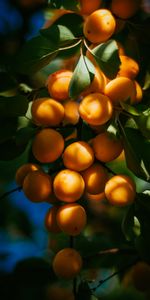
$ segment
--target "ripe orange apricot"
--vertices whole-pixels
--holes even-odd
[[[123,149],[122,141],[119,139],[114,138],[110,133],[106,132],[99,134],[92,140],[92,147],[94,151],[95,157],[99,160],[103,162],[108,162],[113,160],[119,156]]]
[[[24,164],[17,169],[15,176],[15,180],[18,185],[21,186],[23,185],[23,182],[27,174],[31,171],[41,170],[40,169],[42,168],[39,165],[31,163],[28,163]]]
[[[63,170],[59,172],[58,172],[54,179],[53,184],[53,186],[54,192],[57,198],[65,202],[74,202],[79,199],[82,195],[84,191],[84,187],[85,187],[84,181],[81,175],[77,172],[72,170],[66,169]]]
[[[64,115],[64,108],[62,104],[55,100],[50,98],[39,98],[32,102],[31,109],[31,113],[34,121],[37,125],[52,126],[56,126],[60,124],[63,119]]]
[[[59,208],[59,206],[54,205],[56,206],[51,207],[48,211],[45,217],[45,226],[47,230],[54,233],[58,233],[62,231],[61,230],[57,222],[56,216]]]
[[[134,200],[136,195],[136,187],[134,182],[129,176],[123,175],[116,175],[114,176],[108,180],[105,186],[105,193],[106,197],[110,204],[118,206],[125,206],[130,204],[133,203]]]
[[[64,140],[61,134],[55,130],[54,129],[46,128],[39,131],[34,138],[32,145],[32,150],[33,154],[37,160],[43,163],[53,162],[57,159],[58,159],[61,154],[62,154],[64,147]]]
[[[131,99],[131,103],[134,102],[136,95],[136,88],[133,80],[130,79],[126,77],[117,77],[109,82],[105,87],[105,91],[104,92],[111,100],[114,105],[120,104],[118,103],[124,101]]]
[[[80,205],[75,203],[70,203],[65,205],[64,205],[58,209],[57,216],[56,215],[57,221],[57,222],[62,231],[69,235],[74,236],[79,235],[84,228],[86,224],[87,220],[87,217],[86,212],[83,206]]]
[[[113,112],[113,108],[111,100],[107,96],[100,93],[91,93],[83,98],[79,106],[79,111],[81,118],[91,125],[102,125],[106,123],[107,121],[111,119]]]
[[[139,72],[139,66],[137,62],[132,58],[126,55],[120,55],[120,60],[121,62],[118,74],[116,75],[119,76],[126,77],[131,79],[135,79],[136,75],[137,76]]]
[[[86,195],[87,200],[91,202],[93,201],[94,202],[99,202],[105,199],[105,193],[103,192],[101,192],[97,194],[92,194],[87,192]]]
[[[110,10],[111,8],[112,13],[114,14],[118,17],[122,19],[126,19],[130,18],[135,15],[138,10],[139,10],[141,1],[139,0],[112,0]]]
[[[74,142],[67,146],[63,154],[63,162],[66,168],[72,169],[72,170],[76,171],[80,171],[84,170],[89,167],[93,163],[94,159],[94,153],[91,147],[87,142],[81,141],[76,141],[78,142]]]
[[[61,284],[55,283],[53,283],[49,285],[46,291],[46,300],[75,300],[75,298],[71,289],[68,288],[60,285]]]
[[[99,163],[94,163],[87,169],[81,173],[85,183],[85,190],[89,193],[93,194],[97,194],[103,192],[105,187],[105,185],[108,179],[108,173],[106,169]]]
[[[141,101],[143,97],[143,92],[142,88],[139,83],[135,80],[134,80],[136,91],[136,96],[134,100],[133,98],[133,102],[132,100],[131,104],[135,104],[141,102]]]
[[[69,100],[63,103],[64,111],[64,116],[63,123],[66,124],[72,124],[74,125],[78,123],[80,115],[79,117],[79,103],[75,101],[69,99]]]
[[[86,15],[88,15],[92,13],[96,10],[101,6],[102,0],[79,0],[80,6],[79,10],[81,14]]]
[[[83,31],[85,36],[90,42],[95,43],[99,43],[107,41],[113,34],[114,33],[116,24],[115,19],[110,11],[106,9],[99,9],[95,11],[87,17],[84,23]]]
[[[47,85],[48,91],[51,97],[59,101],[61,101],[65,100],[69,98],[69,86],[73,72],[69,70],[61,69],[49,75],[47,81]]]
[[[53,269],[56,275],[61,278],[66,279],[72,279],[78,275],[81,270],[83,262],[82,263],[82,258],[79,252],[72,248],[65,248],[61,250],[55,255],[55,256],[52,263]]]
[[[132,267],[132,272],[131,274],[134,287],[138,290],[142,292],[146,292],[146,291],[150,290],[150,265],[143,261],[139,261],[136,265]]]
[[[32,171],[27,174],[24,180],[23,185],[23,191],[27,198],[33,202],[41,202],[46,201],[49,196],[52,192],[52,181],[50,176],[42,171],[36,170],[38,171]]]

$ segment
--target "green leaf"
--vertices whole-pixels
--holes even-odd
[[[75,37],[71,31],[70,30],[70,29],[65,26],[61,25],[53,25],[48,28],[40,30],[41,35],[42,35],[47,38],[52,42],[57,45],[58,49],[60,47],[71,45],[75,43],[76,41]]]
[[[19,95],[15,95],[17,96],[9,97],[4,97],[0,96],[0,116],[5,117],[3,116],[11,117],[15,117],[25,115],[26,112],[28,108],[28,100],[25,96]]]
[[[146,181],[150,181],[150,154],[149,156],[150,150],[150,140],[148,140],[142,135],[140,131],[134,128],[131,128],[123,126],[120,121],[120,128],[122,133],[124,146],[126,161],[128,168],[138,177]]]
[[[21,146],[16,144],[16,142],[14,138],[11,138],[9,139],[0,145],[0,161],[7,161],[12,160],[16,158],[22,154],[25,150],[26,149],[26,145],[21,145]]]
[[[32,138],[36,133],[37,132],[37,128],[27,127],[23,127],[25,128],[20,128],[16,133],[15,138],[16,136],[16,144],[21,146],[22,145],[27,144]]]
[[[143,135],[148,139],[150,139],[150,110],[148,107],[148,109],[138,116],[134,117],[134,119]]]
[[[118,52],[118,48],[117,44],[114,40],[110,40],[106,42],[99,45],[93,49],[91,50],[89,49],[90,51],[93,55],[96,61],[106,76],[111,79],[115,78],[118,72],[120,64],[120,60]]]
[[[126,240],[130,241],[134,239],[136,235],[135,234],[135,229],[136,231],[135,225],[136,227],[135,212],[134,205],[130,205],[128,209],[122,222],[122,230],[126,238]]]
[[[82,55],[81,55],[78,62],[76,66],[70,83],[69,90],[70,97],[73,98],[79,95],[84,89],[90,85],[94,77],[95,71],[95,70],[94,66],[86,56]]]
[[[57,21],[53,23],[56,25],[63,25],[67,27],[73,34],[76,37],[82,37],[83,35],[83,24],[84,20],[82,16],[78,14],[71,12],[73,13],[67,13],[62,16],[56,20]],[[69,0],[68,0],[68,1],[72,2]]]
[[[17,84],[18,86],[16,79],[8,73],[4,72],[0,72],[0,93],[1,93],[5,91],[11,90],[17,88]]]
[[[15,71],[25,74],[29,74],[33,72],[35,72],[39,70],[48,64],[57,54],[59,49],[49,40],[43,36],[38,36],[33,38],[27,42],[16,56],[13,63],[13,67]]]
[[[72,1],[68,0],[63,0],[62,2],[62,6],[66,9],[70,10],[74,10],[73,11],[77,9],[78,3],[78,1],[76,0],[70,0]]]
[[[1,117],[0,122],[0,144],[4,142],[8,139],[12,137],[15,133],[17,128],[18,122],[18,118],[13,117],[5,118]]]
[[[144,106],[139,105],[135,106],[129,104],[125,102],[120,102],[120,104],[124,110],[134,116],[138,116],[142,114],[146,109],[146,107]]]

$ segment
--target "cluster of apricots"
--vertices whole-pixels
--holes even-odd
[[[80,0],[81,14],[86,15],[83,28],[84,36],[91,44],[87,50],[87,56],[95,66],[95,77],[89,86],[79,95],[78,99],[70,99],[69,94],[70,83],[73,75],[73,71],[66,69],[59,70],[49,75],[47,79],[46,86],[50,97],[34,99],[31,106],[32,121],[37,127],[37,132],[32,141],[32,151],[33,155],[39,164],[29,163],[21,166],[16,173],[16,181],[18,185],[22,187],[23,191],[27,198],[33,202],[50,202],[53,206],[49,210],[45,218],[45,225],[49,232],[57,233],[62,231],[70,236],[78,236],[87,224],[87,215],[84,206],[77,203],[85,194],[97,196],[101,199],[103,195],[111,205],[124,206],[132,204],[136,196],[136,187],[134,181],[129,176],[122,174],[111,176],[108,171],[105,164],[114,160],[122,153],[123,149],[122,137],[115,137],[107,131],[104,125],[112,119],[119,107],[121,109],[120,103],[130,99],[132,105],[142,101],[142,88],[136,80],[139,70],[139,65],[134,59],[126,55],[124,48],[117,41],[120,60],[121,62],[119,70],[115,78],[111,80],[106,77],[94,59],[90,51],[98,44],[106,41],[115,33],[116,27],[116,17],[123,19],[131,18],[139,9],[140,1],[131,1],[112,0],[110,10],[101,8],[102,0]],[[82,258],[79,252],[72,248],[66,248],[61,250],[55,255],[52,265],[57,276],[66,279],[74,278],[80,271],[82,267]],[[60,128],[70,124],[75,127],[79,124],[79,120],[83,120],[95,131],[95,135],[91,140],[87,141],[79,140],[75,132],[76,140],[66,145],[66,140],[60,132]],[[51,171],[46,172],[44,166],[56,161],[61,158],[63,167],[62,169],[51,174]]]

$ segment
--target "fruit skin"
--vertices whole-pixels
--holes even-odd
[[[24,180],[23,185],[23,190],[27,198],[33,202],[41,202],[46,201],[49,196],[52,192],[52,181],[50,176],[42,171],[36,170],[38,171],[32,171],[27,174]]]
[[[47,213],[45,217],[45,226],[47,230],[54,233],[58,233],[62,231],[61,230],[57,222],[56,216],[59,208],[59,206],[54,206],[50,208]]]
[[[61,134],[55,130],[54,129],[46,128],[41,130],[35,135],[35,136],[33,140],[32,147],[32,152],[36,159],[42,163],[46,163],[53,162],[59,158],[62,153],[64,149],[64,140]]]
[[[132,271],[131,275],[133,284],[136,289],[141,292],[145,292],[150,290],[150,265],[143,261],[141,261],[136,264],[136,265],[132,267]]]
[[[57,198],[65,202],[74,202],[79,199],[82,195],[84,191],[85,186],[84,181],[81,175],[77,172],[72,170],[67,169],[61,170],[63,171],[58,172],[54,179],[53,184],[53,189],[55,194]]]
[[[113,34],[115,30],[116,23],[115,19],[110,11],[106,9],[99,9],[95,11],[87,17],[84,24],[83,31],[85,36],[90,42],[95,43],[99,43],[107,41]]]
[[[132,204],[135,199],[136,193],[136,187],[134,182],[129,176],[123,175],[116,175],[107,181],[107,182],[105,186],[105,193],[106,197],[110,204],[118,206],[124,206]]]
[[[69,70],[63,69],[61,69],[49,75],[47,81],[47,85],[48,91],[51,97],[59,101],[61,101],[65,100],[69,98],[69,86],[73,72]]]
[[[62,104],[55,100],[50,98],[40,98],[33,101],[33,102],[31,106],[31,115],[32,113],[33,120],[37,125],[52,126],[56,126],[60,124],[64,117],[64,108]]]
[[[123,149],[123,145],[121,140],[119,139],[114,138],[109,132],[105,132],[98,134],[92,141],[92,147],[94,151],[95,157],[100,161],[105,162],[109,162],[113,160],[119,156]]]
[[[135,80],[134,80],[136,91],[136,95],[135,99],[131,102],[131,104],[135,104],[141,102],[143,97],[143,92],[142,88],[139,83]]]
[[[64,115],[63,124],[72,124],[74,125],[78,123],[79,119],[80,115],[79,117],[79,112],[78,107],[79,109],[79,103],[75,101],[69,99],[69,100],[63,103],[64,111]]]
[[[23,185],[23,182],[27,174],[31,171],[41,170],[41,167],[39,165],[31,163],[27,163],[25,164],[24,164],[17,169],[15,176],[15,180],[18,185],[21,186]]]
[[[66,168],[71,169],[75,171],[80,171],[84,170],[89,167],[93,163],[94,159],[94,154],[93,150],[90,145],[86,142],[82,141],[79,141],[75,142],[66,147],[63,154],[63,162]]]
[[[61,284],[55,283],[53,283],[47,287],[46,292],[46,300],[75,300],[75,298],[71,289],[68,288],[60,285]]]
[[[140,8],[141,0],[112,0],[110,8],[113,14],[114,14],[118,17],[122,19],[126,19],[130,18],[135,15],[139,8]]]
[[[118,76],[126,77],[131,79],[135,79],[139,72],[139,66],[137,62],[132,58],[126,55],[121,55],[119,56],[121,63],[119,69],[119,71],[117,75]]]
[[[61,250],[55,255],[55,256],[53,260],[52,265],[54,271],[57,276],[64,279],[72,279],[78,275],[81,270],[83,262],[82,261],[81,254],[80,256],[79,252],[74,249],[70,248],[65,248]]]
[[[80,6],[79,10],[80,14],[87,15],[91,14],[92,13],[99,8],[102,2],[102,0],[79,0]]]
[[[104,191],[105,185],[108,179],[108,173],[106,169],[100,164],[99,163],[95,163],[87,169],[81,173],[85,183],[85,191],[91,194],[98,194]]]
[[[106,84],[104,94],[108,96],[111,100],[114,105],[118,105],[121,102],[126,101],[130,99],[132,104],[134,101],[136,97],[136,89],[134,81],[126,77],[119,76],[121,77],[117,77]]]
[[[79,106],[79,111],[81,118],[91,125],[102,125],[106,123],[112,116],[113,112],[113,108],[112,103],[109,97],[100,93],[92,93],[83,98]]]
[[[57,222],[62,231],[69,235],[74,236],[75,236],[79,235],[84,228],[86,224],[87,220],[87,217],[85,209],[81,205],[74,203],[70,203],[65,205],[64,205],[58,209],[57,216],[56,215],[57,221]]]

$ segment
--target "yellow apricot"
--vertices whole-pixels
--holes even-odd
[[[64,108],[62,104],[55,100],[50,98],[39,98],[32,102],[31,109],[31,113],[34,121],[37,125],[52,126],[56,126],[60,124],[63,119],[64,115]]]
[[[89,167],[93,163],[94,159],[94,153],[91,147],[87,142],[82,141],[72,142],[69,146],[68,145],[64,151],[63,156],[63,162],[66,168],[68,168],[76,171],[80,171],[84,170]]]
[[[120,55],[120,59],[121,63],[119,69],[119,71],[117,75],[118,76],[126,77],[132,79],[136,79],[134,78],[138,75],[139,71],[139,66],[137,62],[132,58],[126,55]]]
[[[49,75],[47,81],[47,86],[50,96],[55,99],[59,101],[61,101],[65,100],[69,98],[69,86],[73,72],[69,70],[61,69]]]
[[[56,196],[56,197],[62,201],[67,202],[74,202],[79,199],[82,195],[84,191],[85,186],[84,181],[81,175],[77,172],[72,170],[67,169],[61,170],[63,171],[58,172],[54,179],[53,184],[53,189]]]
[[[85,37],[91,42],[94,43],[101,43],[107,41],[113,34],[114,33],[116,24],[115,19],[110,11],[106,9],[99,9],[95,11],[86,18],[83,29]]]
[[[31,163],[28,163],[24,164],[17,169],[15,176],[15,180],[18,185],[21,186],[23,185],[23,182],[27,174],[31,171],[41,170],[40,169],[42,168],[39,165]]]
[[[114,138],[110,133],[106,132],[105,132],[97,135],[92,141],[92,147],[94,151],[95,157],[99,160],[103,162],[108,162],[113,160],[118,157],[121,153],[123,149],[123,145],[121,140],[119,139]]]
[[[132,102],[134,102],[136,95],[136,88],[133,80],[130,79],[126,77],[117,77],[109,82],[105,87],[105,91],[104,92],[111,100],[114,105],[116,105],[120,103],[118,102],[126,101],[130,99],[132,104]]]
[[[53,162],[59,158],[63,151],[64,147],[64,140],[61,134],[55,130],[54,129],[46,128],[41,130],[36,134],[36,135],[33,140],[32,146],[32,150],[33,154],[37,160],[43,163]]]
[[[141,1],[139,0],[112,0],[110,8],[113,14],[114,14],[118,17],[122,19],[126,19],[130,18],[135,15],[138,10],[139,10]]]
[[[53,269],[56,275],[61,278],[66,279],[72,279],[77,276],[80,272],[83,264],[81,256],[79,253],[79,252],[72,248],[65,248],[61,250],[60,250],[55,256],[52,263]]]
[[[80,205],[75,203],[70,203],[65,205],[64,205],[58,209],[57,216],[56,215],[57,221],[57,222],[62,231],[69,235],[74,236],[79,235],[84,228],[86,224],[87,220],[87,217],[86,212],[83,206]]]
[[[67,99],[67,101],[63,103],[64,111],[64,116],[63,123],[66,124],[72,124],[74,125],[78,123],[80,115],[79,117],[79,103],[75,101],[69,99],[68,101]]]
[[[54,206],[50,208],[46,214],[45,219],[45,226],[47,230],[54,233],[58,233],[62,231],[61,230],[57,222],[56,216],[59,208],[59,206]]]
[[[52,181],[50,176],[42,171],[36,170],[38,171],[32,171],[27,174],[23,182],[23,191],[27,198],[33,202],[41,202],[46,201],[49,196],[52,192]]]
[[[79,111],[81,118],[91,125],[102,125],[106,123],[112,116],[113,112],[113,108],[112,103],[109,97],[100,93],[93,93],[84,97],[80,103],[79,107]]]
[[[110,204],[118,206],[123,206],[130,205],[135,200],[136,192],[136,187],[134,182],[129,176],[123,175],[116,175],[114,176],[108,180],[105,186],[105,193],[106,197]]]
[[[95,163],[92,165],[87,169],[81,172],[81,174],[84,180],[85,184],[85,189],[88,193],[93,194],[98,194],[104,191],[105,185],[108,179],[108,173],[106,169],[99,163]]]

